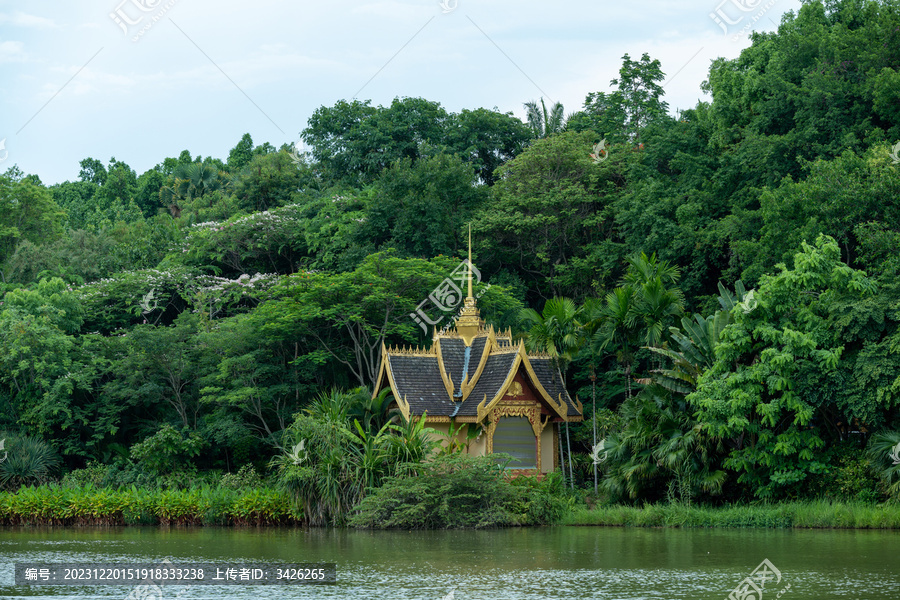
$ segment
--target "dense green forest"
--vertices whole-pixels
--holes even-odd
[[[595,456],[601,497],[609,501],[732,501],[837,497],[872,500],[900,494],[900,467],[890,456],[900,437],[900,4],[897,0],[825,0],[785,15],[776,33],[757,33],[738,59],[713,61],[703,89],[709,100],[674,115],[665,101],[659,60],[624,56],[618,78],[591,91],[576,111],[530,102],[527,121],[484,107],[453,113],[427,98],[397,98],[387,107],[354,100],[316,109],[302,135],[305,146],[258,144],[245,134],[224,160],[182,152],[139,175],[123,161],[84,158],[78,180],[50,185],[13,167],[0,176],[0,408],[9,459],[0,464],[0,482],[9,487],[73,476],[109,485],[156,482],[177,486],[210,473],[279,471],[311,508],[321,479],[344,487],[378,447],[383,464],[420,459],[427,451],[412,444],[392,446],[386,434],[418,440],[414,425],[390,425],[386,397],[370,399],[381,345],[427,345],[431,338],[408,316],[464,258],[471,223],[475,265],[491,287],[479,300],[483,318],[558,356],[571,392],[585,404],[585,422],[569,428],[573,455],[565,459],[566,485],[593,489]],[[342,500],[318,508],[322,522],[346,512],[389,473],[370,471]],[[341,426],[338,438],[323,422]]]

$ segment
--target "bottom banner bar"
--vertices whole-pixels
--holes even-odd
[[[253,563],[218,564],[214,563],[174,563],[166,561],[162,563],[116,564],[110,563],[15,563],[15,585],[123,585],[150,584],[160,586],[171,585],[285,585],[336,584],[336,563],[265,564]]]

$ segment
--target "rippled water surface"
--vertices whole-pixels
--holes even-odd
[[[14,585],[13,564],[29,562],[112,562],[124,566],[170,559],[174,562],[257,563],[336,562],[338,584],[325,586],[164,586],[162,599],[242,599],[369,598],[441,600],[453,591],[453,600],[543,599],[548,598],[620,600],[724,600],[765,558],[782,573],[780,582],[770,581],[762,599],[807,600],[830,598],[853,600],[900,600],[900,531],[679,530],[573,527],[447,532],[371,532],[288,529],[128,528],[0,528],[0,598],[126,598],[133,588],[125,586],[57,587]]]

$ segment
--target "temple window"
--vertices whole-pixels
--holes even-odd
[[[507,453],[515,458],[507,465],[507,469],[537,469],[537,450],[535,434],[531,424],[528,419],[521,417],[503,417],[499,421],[493,434],[493,453]]]

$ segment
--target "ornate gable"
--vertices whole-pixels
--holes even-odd
[[[454,417],[463,422],[482,422],[506,398],[517,398],[514,393],[530,394],[532,407],[556,421],[581,421],[582,403],[572,401],[565,389],[559,369],[547,355],[528,355],[522,343],[514,344],[510,330],[498,333],[481,319],[472,290],[472,275],[469,271],[468,295],[455,327],[447,331],[435,332],[430,349],[382,347],[382,362],[375,390],[375,395],[389,385],[404,415],[419,416],[427,412],[427,420],[446,420]]]

